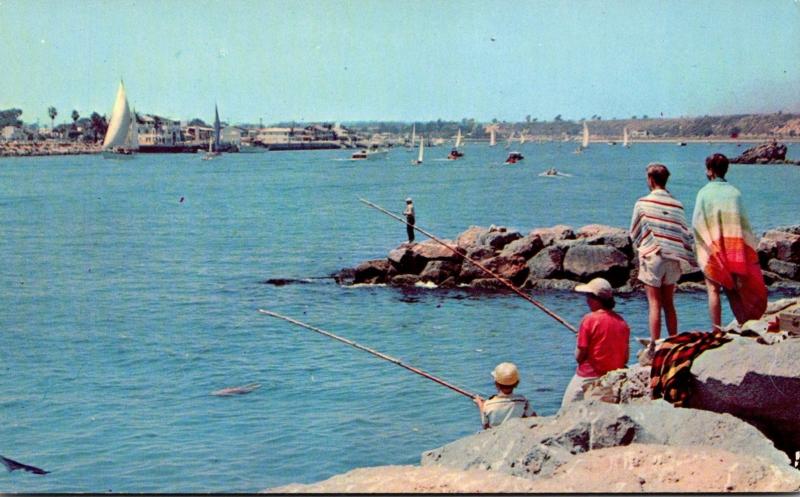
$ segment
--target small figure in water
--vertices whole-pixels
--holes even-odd
[[[497,426],[511,418],[521,418],[536,416],[536,413],[532,410],[528,401],[524,396],[512,392],[519,383],[519,375],[517,367],[513,363],[505,362],[496,366],[492,373],[498,393],[485,400],[478,396],[473,399],[479,408],[482,426],[486,429]]]
[[[411,196],[406,199],[406,207],[404,213],[406,217],[406,222],[408,223],[406,227],[407,231],[408,240],[409,244],[414,242],[414,230],[413,226],[415,223],[415,212],[413,202]]]

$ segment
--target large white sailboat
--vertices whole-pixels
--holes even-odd
[[[424,140],[422,136],[420,136],[418,157],[414,162],[413,160],[412,165],[419,165],[423,163],[424,157]]]
[[[138,133],[138,129],[135,118],[129,107],[123,82],[121,80],[117,94],[108,128],[102,146],[102,154],[104,158],[111,159],[126,159],[133,158],[135,151],[139,150]]]

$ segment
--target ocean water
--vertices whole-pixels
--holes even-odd
[[[526,144],[521,147],[525,161],[505,167],[503,146],[468,145],[463,161],[444,161],[448,148],[429,148],[422,167],[407,166],[417,153],[393,149],[385,160],[352,162],[348,150],[227,155],[210,162],[188,155],[140,155],[134,161],[114,162],[95,156],[0,159],[0,367],[0,454],[52,471],[47,476],[0,472],[0,492],[252,492],[292,482],[313,482],[357,467],[417,463],[422,452],[480,430],[477,412],[471,400],[382,360],[311,332],[256,313],[259,307],[279,312],[380,350],[472,391],[492,394],[491,369],[500,361],[514,361],[521,369],[520,388],[540,414],[554,414],[574,369],[572,333],[516,295],[490,295],[462,290],[398,289],[383,287],[342,288],[324,276],[367,259],[381,258],[405,239],[405,226],[357,201],[361,196],[399,213],[407,196],[414,197],[418,224],[443,238],[453,238],[471,225],[504,225],[524,233],[535,227],[599,223],[627,227],[634,200],[646,193],[644,168],[651,161],[663,161],[673,171],[669,187],[691,213],[696,192],[705,183],[703,159],[716,150],[732,156],[743,150],[734,144],[636,144],[630,149],[596,144],[579,156],[572,153],[575,143]],[[741,189],[752,222],[758,232],[775,226],[800,223],[800,166],[732,166],[728,179]],[[704,294],[678,293],[677,302],[681,330],[708,328]],[[582,298],[568,293],[538,293],[534,297],[576,326],[587,309]],[[617,301],[635,336],[646,336],[646,299],[638,296]],[[213,390],[256,382],[262,387],[246,396],[216,397]],[[263,284],[269,278],[309,279],[304,283],[276,286]],[[537,175],[552,165],[573,177],[545,178]],[[790,144],[789,156],[800,156],[797,145]]]

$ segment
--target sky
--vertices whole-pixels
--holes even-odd
[[[216,102],[222,120],[233,123],[384,120],[412,121],[473,119],[521,121],[528,115],[539,120],[574,119],[598,115],[606,119],[646,115],[670,117],[745,113],[800,112],[800,0],[606,1],[398,0],[219,0],[0,0],[0,109],[21,108],[23,121],[49,124],[47,108],[54,105],[59,111],[56,123],[68,121],[73,108],[86,117],[93,111],[110,114],[119,81],[123,78],[130,103],[137,111],[183,120],[199,117],[211,122]]]

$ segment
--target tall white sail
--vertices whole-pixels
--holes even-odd
[[[415,132],[415,122],[412,126],[411,140],[410,147],[414,148],[413,147],[415,143],[415,137],[416,139]]]
[[[102,147],[104,151],[112,148],[125,146],[129,135],[132,121],[130,109],[128,105],[125,89],[121,80],[118,90],[111,117]],[[138,139],[135,147],[138,148]]]
[[[418,163],[422,163],[423,162],[424,154],[424,141],[421,136],[419,147],[419,152],[417,161]]]
[[[515,133],[513,130],[511,134],[509,137],[505,147],[506,149],[510,148],[511,145],[514,139]]]
[[[490,146],[495,146],[496,144],[496,136],[495,129],[493,126],[490,130]]]
[[[581,146],[583,148],[587,148],[589,144],[589,131],[586,122],[584,122],[583,125],[583,134]]]
[[[459,148],[461,146],[462,138],[461,131],[459,127],[455,143],[455,148]]]
[[[628,128],[626,127],[624,127],[623,132],[623,146],[625,147],[629,147],[629,139]]]
[[[525,135],[527,131],[526,129],[525,131],[521,132],[519,141],[520,145],[524,144],[525,142]]]

